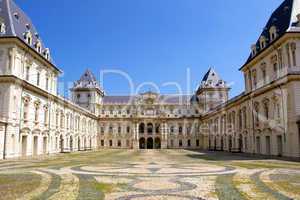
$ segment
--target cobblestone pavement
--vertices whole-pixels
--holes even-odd
[[[245,199],[300,199],[300,163],[253,157],[248,157],[226,153],[201,152],[182,150],[147,150],[143,151],[125,150],[103,150],[98,152],[91,152],[67,154],[28,160],[13,160],[0,162],[0,199],[51,199],[56,200],[95,199],[134,200],[153,200],[178,199],[182,200]]]

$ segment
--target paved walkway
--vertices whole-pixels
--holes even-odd
[[[300,163],[274,160],[262,160],[246,157],[236,156],[224,153],[208,153],[179,150],[163,150],[159,151],[151,150],[140,151],[122,150],[105,150],[96,152],[68,154],[39,161],[33,160],[0,162],[0,196],[4,199],[51,199],[56,200],[95,199],[114,199],[118,200],[177,199],[183,200],[238,199],[300,199]]]

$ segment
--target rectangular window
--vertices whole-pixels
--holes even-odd
[[[101,145],[103,148],[104,144],[104,140],[101,140]]]
[[[196,146],[199,147],[200,145],[199,140],[196,140]]]
[[[46,90],[47,92],[49,88],[49,78],[46,78],[46,85],[45,83],[46,87],[45,86]]]
[[[35,122],[38,122],[39,118],[38,120],[39,114],[39,108],[37,106],[35,109]]]
[[[112,140],[109,140],[109,146],[112,147],[113,145],[113,144]]]
[[[28,67],[26,67],[26,80],[29,81],[30,68]]]
[[[121,142],[122,141],[118,140],[118,147],[121,147]]]
[[[41,85],[40,84],[40,72],[38,72],[37,75],[37,86]]]
[[[192,146],[191,145],[191,140],[188,140],[188,147]]]
[[[49,110],[45,109],[44,116],[44,124],[48,124],[48,111]]]

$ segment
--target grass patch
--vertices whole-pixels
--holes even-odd
[[[240,192],[234,187],[233,180],[233,174],[229,174],[231,175],[222,175],[217,177],[216,182],[216,192],[219,199],[226,200],[243,200],[244,198]]]
[[[300,195],[300,175],[298,174],[274,174],[270,175],[270,177],[273,182],[273,184],[275,184],[277,185],[285,191],[287,191],[294,194],[299,195]]]
[[[233,162],[229,165],[231,165],[235,167],[240,167],[248,169],[262,169],[260,168],[269,169],[284,168],[288,168],[288,167],[282,164],[271,163],[256,161],[254,162]]]
[[[41,178],[40,176],[32,173],[18,173],[14,174],[1,174],[0,177],[0,198],[3,199],[7,200],[12,199],[16,199],[20,198],[25,194],[32,191],[37,188],[40,184]]]

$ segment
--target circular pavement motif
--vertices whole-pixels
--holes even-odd
[[[167,176],[171,177],[176,176],[208,175],[225,174],[235,173],[235,168],[228,168],[220,166],[209,164],[186,164],[188,165],[182,164],[178,165],[170,164],[163,164],[151,163],[147,164],[141,163],[136,163],[131,165],[126,165],[115,167],[111,167],[93,166],[87,166],[75,167],[71,169],[73,173],[82,174],[100,175],[115,176],[127,176],[131,175],[146,176]]]

